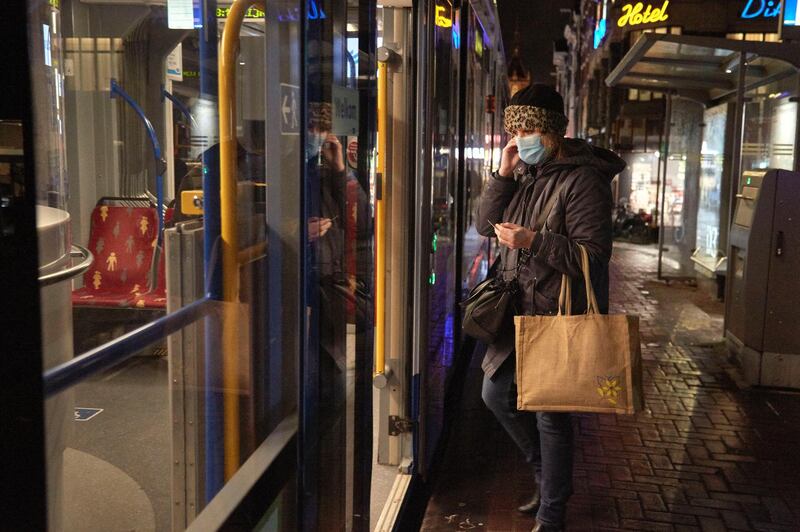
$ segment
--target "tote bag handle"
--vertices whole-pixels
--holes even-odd
[[[581,253],[581,263],[587,297],[587,314],[593,314],[598,313],[599,309],[595,293],[591,284],[589,256],[585,246],[578,244],[578,247]],[[558,309],[558,315],[572,315],[571,294],[571,281],[568,275],[562,273],[562,279]]]

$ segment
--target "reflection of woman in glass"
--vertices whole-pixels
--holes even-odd
[[[324,102],[309,104],[309,125],[305,148],[307,205],[307,228],[310,264],[316,275],[317,286],[308,287],[313,291],[316,287],[319,304],[311,309],[318,314],[311,322],[310,340],[318,339],[319,357],[318,391],[320,444],[319,459],[327,473],[319,479],[319,522],[329,529],[343,529],[347,512],[336,493],[344,487],[348,450],[345,410],[346,395],[352,393],[355,358],[352,353],[348,356],[346,336],[354,331],[347,328],[354,323],[363,330],[369,314],[366,292],[357,281],[356,265],[367,262],[355,258],[359,249],[368,249],[369,235],[369,214],[367,197],[357,180],[346,171],[342,142],[331,131],[331,104]]]
[[[341,143],[337,137],[331,133],[331,107],[329,103],[309,103],[310,120],[305,150],[309,197],[307,230],[309,242],[312,246],[313,261],[320,287],[319,341],[320,349],[328,355],[341,370],[345,370],[344,333],[344,324],[333,318],[341,316],[343,305],[336,285],[347,284],[347,276],[344,270],[344,217],[346,198],[345,190],[347,177]]]

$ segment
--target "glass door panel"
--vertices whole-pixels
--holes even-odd
[[[196,3],[96,2],[30,0],[29,40],[33,86],[44,363],[47,371],[84,353],[93,360],[112,353],[120,362],[92,375],[74,387],[53,393],[46,406],[50,530],[112,529],[123,523],[131,529],[180,530],[187,527],[281,423],[296,414],[300,328],[300,248],[305,229],[301,227],[301,20],[288,16],[294,3],[278,2],[265,6],[208,2],[203,12]],[[182,323],[168,339],[147,340],[144,327],[173,323]],[[292,512],[280,518],[286,529],[295,529]],[[280,116],[284,126],[266,128]],[[238,30],[226,47],[224,36]],[[277,45],[282,53],[267,53]]]

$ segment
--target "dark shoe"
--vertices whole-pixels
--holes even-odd
[[[564,525],[549,525],[542,523],[537,520],[535,525],[531,532],[564,532]]]
[[[522,513],[530,514],[534,514],[539,511],[540,503],[540,495],[539,490],[537,487],[530,500],[526,503],[518,507],[518,511]]]

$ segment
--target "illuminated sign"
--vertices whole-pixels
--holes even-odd
[[[43,31],[43,38],[44,58],[44,62],[46,66],[52,66],[51,40],[50,29],[48,25],[44,24],[42,25]]]
[[[782,23],[780,27],[780,37],[784,40],[800,40],[800,1],[796,0],[785,0],[782,19]]]
[[[619,19],[617,23],[619,27],[634,26],[663,22],[668,19],[667,9],[669,5],[669,0],[665,0],[663,4],[660,8],[655,8],[649,4],[645,8],[645,4],[641,2],[634,4],[626,5],[622,7],[623,14]]]
[[[193,29],[202,27],[201,7],[199,0],[168,0],[167,5],[167,14],[168,28],[173,29]]]
[[[448,17],[448,8],[445,6],[436,6],[435,25],[440,27],[447,28],[452,27],[452,19]]]
[[[594,32],[594,38],[593,45],[595,49],[599,47],[602,41],[606,34],[607,30],[607,23],[605,19],[598,21],[598,22]]]
[[[476,54],[480,57],[482,57],[484,48],[482,35],[480,30],[476,29],[475,36],[475,41],[474,46]]]
[[[307,20],[319,20],[328,18],[320,5],[318,5],[317,0],[308,0],[306,14]],[[296,21],[300,21],[300,7],[280,9],[276,17],[279,22]],[[245,19],[261,19],[265,18],[265,12],[255,7],[249,7],[245,14]],[[216,12],[217,18],[224,19],[228,17],[231,9],[230,7],[217,7]]]
[[[596,23],[594,33],[593,46],[595,49],[599,47],[607,32],[607,18],[608,2],[607,0],[603,0],[602,5],[599,3],[597,7],[598,11],[596,18]]]
[[[784,9],[783,26],[800,26],[800,2],[797,0],[786,0],[785,11]]]
[[[761,17],[768,18],[778,17],[781,9],[781,0],[748,0],[740,15],[740,18],[747,19],[752,19]]]
[[[254,7],[250,7],[245,14],[245,18],[264,18],[265,13],[259,9]],[[217,18],[227,18],[231,10],[231,7],[216,7],[216,14]]]

